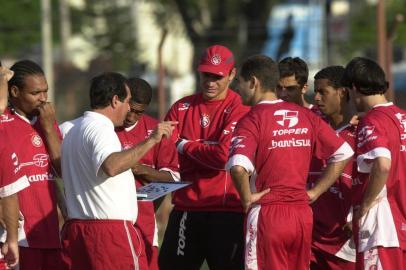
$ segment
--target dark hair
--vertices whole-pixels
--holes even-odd
[[[385,74],[382,68],[374,61],[370,59],[362,57],[356,57],[349,62],[346,67],[342,79],[342,84],[346,87],[352,88],[354,86],[361,94],[365,95],[369,95],[384,94],[388,88],[388,82],[386,81]]]
[[[314,77],[315,80],[323,79],[327,79],[328,80],[330,85],[335,88],[343,87],[342,82],[342,78],[345,70],[343,66],[329,66],[322,69],[318,72],[316,74]]]
[[[130,78],[127,83],[130,89],[131,95],[131,101],[140,104],[149,105],[151,101],[152,97],[152,89],[148,82],[140,78]]]
[[[246,59],[243,63],[240,70],[240,74],[246,82],[254,75],[260,82],[264,90],[269,90],[273,91],[275,90],[279,80],[279,74],[278,65],[271,58],[264,55],[255,55]]]
[[[295,76],[296,81],[300,84],[299,85],[303,87],[307,82],[308,80],[309,70],[308,72],[308,67],[305,61],[298,57],[292,58],[293,57],[288,57],[281,60],[278,65],[279,67],[280,78],[282,78],[290,76]]]
[[[26,77],[31,76],[45,76],[44,72],[40,66],[34,62],[30,60],[22,60],[13,64],[13,65],[10,69],[15,73],[8,83],[9,89],[13,86],[17,86],[20,89],[24,88],[25,80]]]
[[[127,81],[125,77],[119,73],[111,72],[107,72],[109,73],[104,73],[95,77],[91,80],[90,93],[90,103],[92,109],[99,109],[107,107],[110,103],[113,97],[117,95],[120,101],[124,101],[127,96],[126,85]]]

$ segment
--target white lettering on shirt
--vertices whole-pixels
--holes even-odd
[[[291,135],[294,134],[298,135],[303,134],[307,134],[308,130],[308,128],[298,128],[294,129],[284,129],[274,130],[273,132],[273,136]]]
[[[297,147],[310,147],[311,145],[310,139],[293,139],[295,138],[287,140],[282,140],[278,141],[272,140],[271,145],[272,143],[271,147],[268,147],[268,149],[282,148]]]

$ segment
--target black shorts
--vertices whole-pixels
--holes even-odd
[[[232,212],[189,212],[173,210],[170,215],[164,238],[159,256],[159,264],[160,270],[199,270],[205,259],[208,265],[211,270],[244,270],[244,214]]]

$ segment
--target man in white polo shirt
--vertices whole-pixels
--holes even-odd
[[[65,225],[62,235],[64,269],[148,269],[143,248],[143,244],[140,232],[133,226],[137,217],[137,207],[135,181],[130,169],[136,165],[139,159],[164,137],[170,138],[175,122],[161,122],[148,138],[131,149],[123,150],[113,127],[122,126],[129,108],[130,92],[124,77],[117,73],[106,73],[93,78],[90,90],[90,99],[92,111],[85,112],[82,121],[73,127],[64,139],[62,147],[62,167],[68,215],[69,219]]]

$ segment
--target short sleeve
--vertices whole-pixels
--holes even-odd
[[[6,144],[3,135],[2,140],[0,147],[0,159],[2,163],[0,167],[0,196],[1,198],[9,196],[16,193],[25,188],[29,186],[29,182],[27,176],[23,175],[20,169],[20,165],[18,157],[16,153]]]
[[[249,173],[253,173],[255,169],[254,165],[255,155],[258,145],[259,128],[256,120],[251,113],[242,118],[235,128],[233,136],[231,140],[230,149],[229,159],[226,165],[227,170],[234,166],[242,166]]]
[[[96,176],[101,174],[100,170],[99,172],[101,166],[108,156],[110,156],[112,153],[119,152],[122,150],[120,142],[118,137],[114,130],[108,126],[103,125],[97,126],[94,124],[89,126],[85,133],[86,143],[89,153],[91,157],[93,170]]]
[[[385,126],[380,122],[378,118],[374,117],[370,117],[366,116],[361,122],[358,128],[357,137],[357,141],[358,155],[357,159],[358,171],[364,173],[369,173],[372,166],[372,162],[375,158],[382,157],[386,158],[391,159],[391,154],[389,148],[389,144]]]

